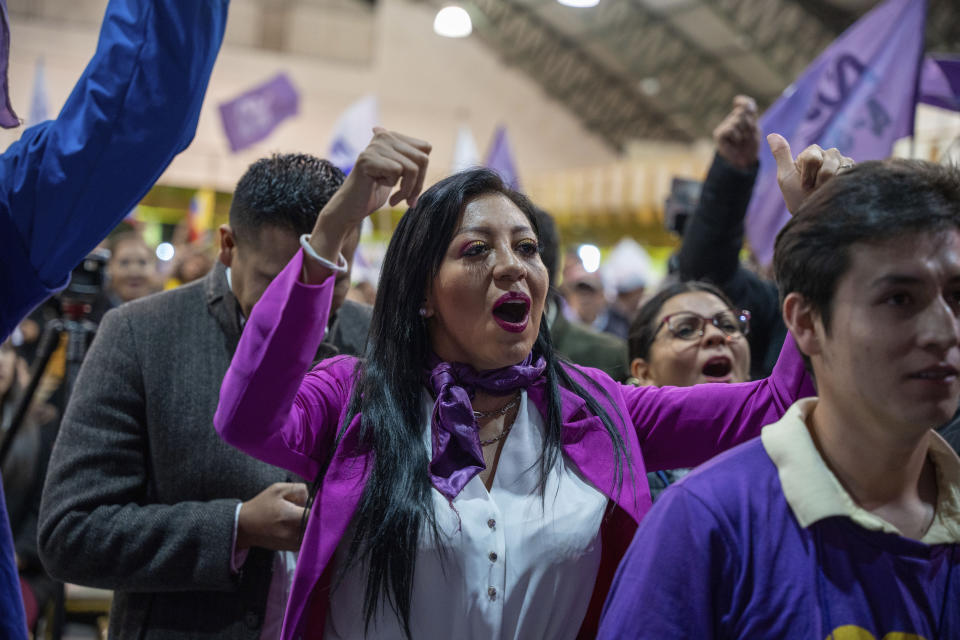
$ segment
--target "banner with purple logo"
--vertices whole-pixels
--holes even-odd
[[[221,104],[219,108],[224,131],[233,152],[238,152],[268,137],[273,130],[284,120],[297,114],[299,109],[299,95],[286,73],[278,73],[272,79],[228,102]]]
[[[497,172],[507,186],[515,190],[520,190],[519,179],[509,142],[505,125],[500,125],[496,130],[485,161],[485,166]]]
[[[8,81],[10,38],[10,33],[6,0],[0,0],[0,94],[0,127],[7,128],[13,128],[20,125],[20,121],[10,104]]]
[[[912,134],[920,68],[923,54],[926,0],[886,0],[861,18],[828,47],[762,116],[760,123],[763,134],[778,133],[786,137],[795,155],[813,143],[825,148],[835,147],[858,162],[888,157],[895,140]],[[767,149],[760,152],[760,170],[746,220],[747,237],[761,265],[771,263],[775,236],[789,218],[777,184],[775,161]]]

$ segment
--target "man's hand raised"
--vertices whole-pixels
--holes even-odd
[[[714,130],[713,134],[718,154],[732,165],[740,169],[747,169],[754,165],[757,161],[760,139],[760,131],[757,119],[757,109],[755,101],[747,96],[739,95],[734,98],[732,110]]]
[[[810,145],[794,159],[788,141],[778,134],[773,133],[766,137],[777,166],[777,179],[787,207],[791,214],[795,213],[808,196],[842,170],[852,167],[854,163],[853,159],[843,155],[835,148],[825,150],[817,145]]]

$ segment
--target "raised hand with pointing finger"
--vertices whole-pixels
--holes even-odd
[[[851,157],[843,156],[836,147],[825,150],[818,145],[810,145],[794,159],[788,141],[779,134],[773,133],[766,137],[777,166],[777,179],[787,207],[791,214],[795,213],[808,196],[840,171],[852,167],[854,163]]]

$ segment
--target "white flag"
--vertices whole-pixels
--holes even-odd
[[[361,151],[367,146],[372,137],[372,129],[379,124],[378,103],[376,95],[368,95],[350,105],[335,123],[327,157],[331,162],[345,172],[349,173]]]
[[[458,129],[455,144],[451,169],[451,173],[456,173],[474,167],[481,166],[481,162],[480,155],[475,140],[469,127],[465,125],[461,125]]]
[[[44,60],[41,57],[36,60],[34,83],[29,115],[27,121],[27,126],[32,126],[49,119],[48,110],[48,100],[46,84]]]

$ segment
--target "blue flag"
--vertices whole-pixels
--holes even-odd
[[[520,182],[507,136],[506,127],[501,125],[496,130],[485,161],[485,166],[497,172],[501,177],[506,185],[515,190],[520,190]]]
[[[13,538],[8,520],[4,494],[0,482],[0,637],[15,640],[25,640],[27,636],[26,621],[18,573],[16,568]],[[7,12],[6,0],[0,0],[0,127],[11,128],[19,126],[20,122],[10,103],[8,88],[8,76],[10,33]]]
[[[787,139],[796,154],[813,143],[825,148],[835,147],[856,161],[883,159],[890,154],[895,140],[912,134],[923,50],[926,0],[886,0],[856,22],[825,50],[764,114],[759,123],[764,134],[779,133]],[[747,238],[761,265],[771,263],[775,236],[789,218],[777,184],[775,162],[770,152],[761,152],[757,183],[746,217]]]
[[[14,556],[14,544],[9,524],[3,491],[0,482],[0,638],[7,640],[27,640],[27,629],[20,584]]]
[[[20,121],[11,105],[9,97],[8,78],[10,34],[7,11],[6,0],[0,0],[0,127],[7,128],[13,128],[20,125]]]

